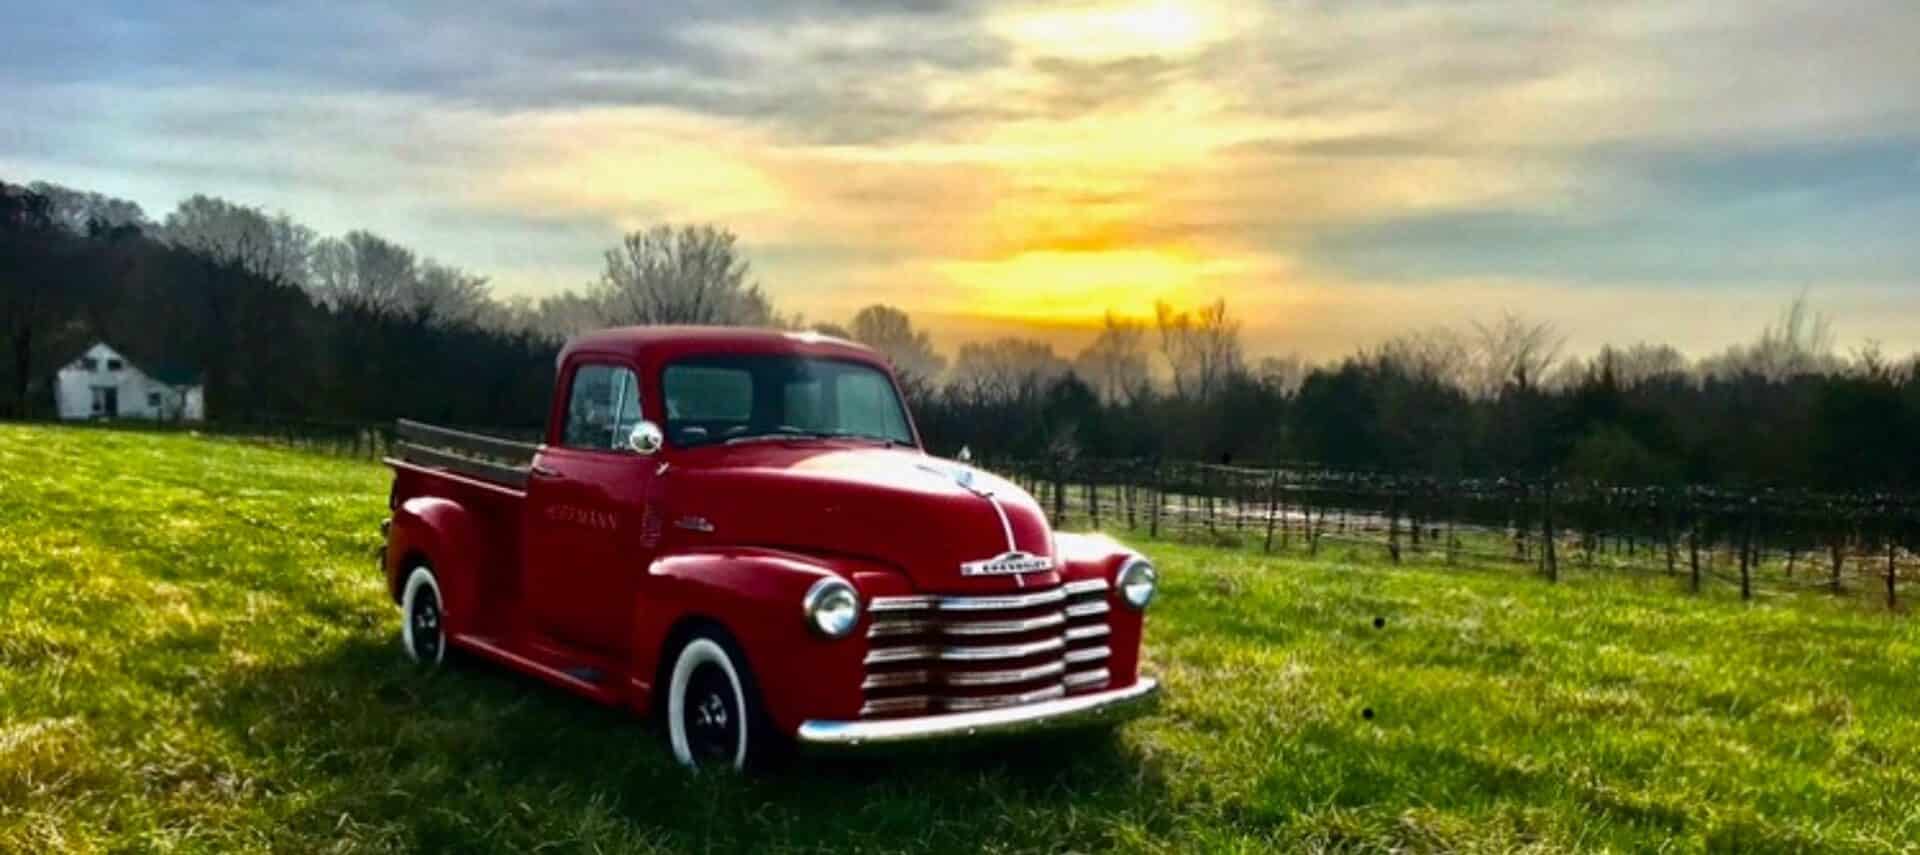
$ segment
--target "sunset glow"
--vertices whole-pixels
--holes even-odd
[[[1048,5],[1012,12],[990,21],[990,28],[1006,37],[1019,48],[1043,56],[1096,60],[1154,54],[1177,54],[1193,51],[1222,35],[1219,14],[1201,4],[1162,0],[1154,2]]]
[[[156,212],[195,192],[283,210],[327,234],[363,227],[486,275],[497,293],[538,297],[590,282],[622,232],[664,222],[716,222],[736,232],[766,290],[785,312],[836,323],[876,301],[937,320],[935,335],[1034,334],[1070,347],[1058,330],[1092,325],[1108,311],[1145,317],[1157,299],[1188,305],[1224,297],[1246,321],[1253,353],[1345,354],[1413,326],[1474,321],[1508,310],[1557,324],[1579,348],[1631,333],[1703,352],[1749,336],[1802,289],[1834,317],[1844,344],[1876,338],[1895,351],[1920,345],[1920,253],[1909,224],[1920,221],[1920,121],[1911,92],[1920,20],[1906,0],[1832,4],[1789,0],[1760,9],[1739,2],[1284,4],[1223,0],[867,4],[725,2],[470,14],[433,0],[378,17],[346,18],[330,4],[298,0],[272,13],[172,15],[154,4],[114,3],[71,14],[28,6],[11,23],[19,49],[0,53],[0,96],[9,109],[0,173],[14,180],[47,179],[132,198]],[[240,65],[205,45],[272,45]]]

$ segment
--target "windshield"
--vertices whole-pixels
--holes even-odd
[[[780,438],[853,437],[913,446],[906,414],[888,374],[859,362],[788,355],[694,357],[668,364],[663,373],[662,388],[666,404],[666,431],[671,442],[679,447]]]

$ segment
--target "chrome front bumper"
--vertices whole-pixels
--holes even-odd
[[[1119,722],[1148,712],[1158,703],[1159,687],[1155,679],[1142,677],[1129,687],[1047,701],[971,712],[907,718],[852,721],[806,720],[795,735],[802,749],[827,750],[872,746],[919,743],[1003,734],[1015,734]]]

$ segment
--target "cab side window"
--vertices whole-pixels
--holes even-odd
[[[634,372],[624,367],[597,363],[582,363],[573,373],[562,435],[562,446],[570,448],[605,451],[622,451],[628,448],[627,437],[641,420],[638,382]]]

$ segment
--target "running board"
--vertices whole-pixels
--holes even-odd
[[[461,647],[599,702],[616,706],[624,701],[616,687],[602,682],[603,677],[597,669],[581,666],[565,669],[555,668],[500,646],[492,639],[474,635],[454,634],[451,640]]]

